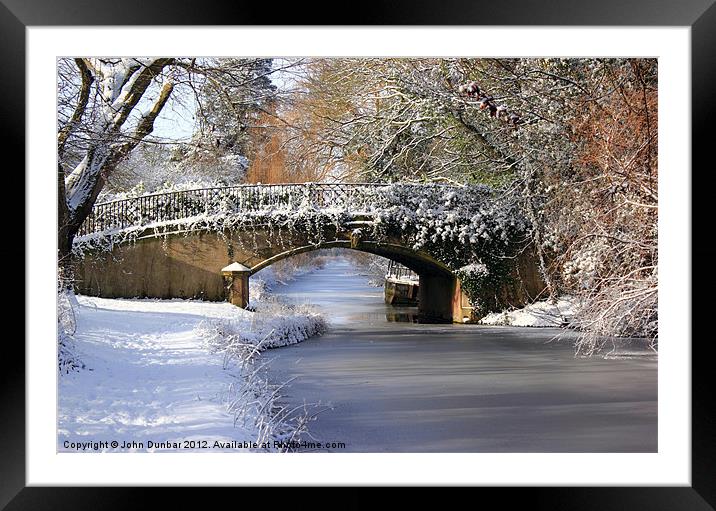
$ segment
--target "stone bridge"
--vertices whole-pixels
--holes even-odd
[[[438,209],[422,214],[454,219],[458,212],[465,216],[465,206],[450,205],[461,201],[466,189],[440,185],[308,184],[245,185],[154,194],[97,204],[75,239],[77,292],[106,297],[196,298],[216,301],[229,299],[232,289],[239,290],[241,286],[233,285],[221,274],[224,267],[237,262],[248,269],[243,279],[291,255],[326,248],[347,248],[375,254],[403,264],[419,275],[419,312],[425,321],[443,322],[476,320],[473,305],[465,294],[453,264],[445,260],[461,247],[450,247],[450,239],[442,245],[415,242],[431,228],[417,229],[410,219],[421,217],[414,212],[437,202]],[[539,289],[526,287],[523,282],[538,281],[533,267],[523,261],[515,267],[522,270],[518,284],[495,286],[494,293],[514,303],[522,302]],[[448,255],[444,258],[435,255],[437,251]],[[477,194],[487,194],[482,187]]]

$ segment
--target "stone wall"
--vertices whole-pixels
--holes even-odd
[[[417,305],[418,299],[418,292],[419,286],[418,282],[401,282],[386,278],[384,286],[384,293],[385,303],[391,305]]]
[[[76,290],[82,294],[114,298],[120,297],[187,298],[220,301],[228,299],[221,269],[234,261],[257,271],[266,265],[296,253],[325,248],[350,248],[379,255],[397,261],[416,272],[420,277],[418,296],[421,315],[439,322],[446,321],[464,322],[477,320],[458,280],[443,264],[431,258],[429,254],[405,247],[399,239],[384,239],[379,242],[368,239],[356,240],[349,230],[338,232],[329,226],[323,239],[332,240],[318,244],[305,233],[281,233],[276,231],[228,232],[198,231],[188,235],[178,234],[156,237],[149,235],[132,242],[115,245],[112,251],[98,251],[87,254],[76,263]],[[524,305],[544,288],[532,256],[526,252],[519,258],[511,280],[496,291],[505,304],[517,306]]]

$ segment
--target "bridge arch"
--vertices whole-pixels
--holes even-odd
[[[251,267],[252,275],[280,261],[301,253],[333,248],[342,248],[374,254],[397,262],[411,269],[419,275],[418,307],[421,320],[428,322],[460,322],[470,317],[470,306],[460,287],[460,282],[447,266],[429,255],[395,243],[362,242],[356,245],[350,241],[329,241],[321,244],[303,246],[283,251]]]
[[[447,277],[454,276],[452,271],[443,263],[435,259],[426,253],[422,253],[396,243],[362,242],[356,245],[350,241],[340,240],[335,240],[316,244],[312,244],[288,249],[264,260],[251,268],[252,275],[266,268],[279,261],[299,254],[323,249],[340,248],[349,249],[374,254],[399,263],[409,268],[419,275],[439,275]]]
[[[242,240],[246,235],[240,232],[220,233],[199,230],[188,235],[176,234],[165,236],[144,236],[132,243],[118,244],[108,251],[98,251],[80,260],[77,269],[77,291],[83,294],[113,298],[195,298],[216,301],[227,300],[228,292],[220,270],[232,262],[238,262],[251,269],[251,275],[277,262],[297,254],[324,249],[343,248],[375,254],[401,263],[419,274],[419,313],[425,321],[442,322],[461,321],[470,310],[464,310],[465,300],[461,295],[459,281],[445,265],[429,256],[394,242],[361,241],[357,243],[349,239],[330,240],[317,244],[303,243],[294,245],[287,249],[275,245],[262,247],[258,250],[247,248],[248,240]]]
[[[307,183],[278,185],[244,185],[153,194],[97,204],[84,223],[75,240],[73,251],[87,255],[78,261],[76,287],[80,293],[110,297],[198,298],[208,300],[224,300],[227,294],[220,270],[235,261],[255,272],[291,255],[322,248],[341,247],[375,254],[403,264],[420,276],[419,302],[422,314],[440,321],[474,319],[470,302],[461,290],[461,284],[451,268],[463,268],[479,254],[497,247],[481,248],[484,234],[494,243],[516,238],[524,226],[518,215],[496,206],[487,187],[476,186],[466,189],[446,185]],[[523,291],[486,281],[484,294],[506,303]],[[432,254],[451,254],[450,268],[423,250],[428,239],[439,246],[430,248]]]

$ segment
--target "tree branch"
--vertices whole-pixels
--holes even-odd
[[[130,113],[136,106],[144,94],[154,78],[160,74],[163,68],[173,63],[175,59],[171,58],[161,58],[155,60],[150,64],[142,69],[131,84],[132,85],[122,101],[112,122],[111,130],[118,131],[122,126],[128,117]]]
[[[59,130],[58,135],[58,158],[61,159],[63,155],[66,142],[70,135],[76,128],[79,124],[86,110],[89,99],[91,86],[94,81],[94,77],[87,66],[85,60],[80,58],[74,58],[75,62],[81,74],[82,82],[78,101],[71,118],[68,123]]]

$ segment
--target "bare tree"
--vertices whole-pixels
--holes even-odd
[[[257,106],[270,99],[275,90],[269,77],[272,72],[271,60],[265,59],[124,58],[123,58],[73,58],[58,61],[58,253],[61,267],[69,262],[73,239],[109,179],[138,145],[149,141],[157,120],[169,102],[193,101],[199,121],[194,145],[196,158],[207,158],[207,152],[238,155],[242,151],[241,134]]]
[[[76,58],[75,62],[81,77],[80,93],[72,117],[58,130],[58,214],[59,218],[58,241],[59,256],[61,263],[69,256],[73,238],[90,211],[108,176],[122,159],[142,140],[153,131],[155,120],[166,104],[174,88],[174,83],[170,73],[165,73],[165,69],[175,61],[170,58],[146,59],[94,59]],[[82,126],[90,136],[81,159],[69,173],[65,172],[62,164],[67,142],[73,135],[77,135]],[[159,92],[152,100],[148,109],[141,114],[128,131],[126,127],[132,113],[154,83],[159,83]]]
[[[532,225],[532,242],[550,298],[568,291],[582,300],[581,326],[589,334],[582,337],[585,352],[599,346],[596,335],[656,335],[657,313],[657,64],[655,59],[397,59],[316,59],[305,65],[305,75],[298,80],[300,92],[291,106],[303,114],[287,130],[294,133],[293,150],[288,157],[330,167],[335,175],[354,180],[409,180],[489,183],[519,202]]]

